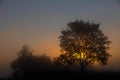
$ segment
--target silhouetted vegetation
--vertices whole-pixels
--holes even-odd
[[[54,62],[58,65],[60,66],[61,65],[67,67],[67,68],[77,64],[78,65],[80,66],[82,73],[87,66],[92,66],[95,62],[99,62],[102,65],[106,65],[110,56],[110,54],[106,51],[109,49],[109,45],[110,41],[109,41],[107,36],[99,29],[100,24],[91,23],[82,21],[83,20],[77,20],[72,22],[71,22],[67,24],[67,28],[65,28],[65,29],[61,31],[61,36],[59,37],[60,41],[60,45],[62,54],[60,54],[60,56],[56,58],[55,58]]]
[[[120,79],[119,75],[120,73],[120,72],[104,72],[106,71],[100,72],[90,69],[87,69],[84,74],[84,77],[82,77],[81,72],[79,66],[78,68],[75,66],[71,68],[62,67],[55,64],[54,63],[48,56],[44,55],[39,56],[35,56],[33,55],[33,51],[28,47],[30,46],[25,46],[27,45],[23,46],[21,50],[17,53],[17,57],[16,59],[12,61],[11,66],[11,67],[13,71],[12,75],[5,79],[0,78],[0,80],[50,80],[50,79],[54,80],[58,80],[75,79],[90,80],[90,79],[94,80],[98,79],[96,80],[100,80],[107,79],[112,80],[116,79],[114,80]]]
[[[0,77],[0,80],[51,80],[49,79],[56,80],[66,80],[71,79],[76,80],[74,79],[91,80],[119,80],[120,78],[120,72],[99,71],[97,71],[93,69],[90,67],[89,66],[93,65],[95,61],[96,61],[103,65],[106,65],[110,56],[110,54],[106,52],[109,48],[109,46],[110,40],[109,42],[108,37],[103,34],[101,30],[99,30],[99,24],[92,23],[76,20],[76,21],[68,23],[68,27],[64,30],[60,32],[63,34],[59,37],[60,39],[60,44],[62,55],[61,53],[59,57],[53,59],[53,60],[49,57],[43,54],[44,55],[37,56],[33,55],[33,51],[31,50],[29,46],[25,45],[22,48],[18,53],[17,51],[17,55],[16,59],[11,62],[11,67],[13,71],[11,75],[5,79],[4,79]],[[85,67],[86,69],[83,77],[83,73]]]
[[[29,47],[25,45],[24,47],[23,45],[23,47],[18,53],[17,59],[15,60],[11,63],[11,67],[13,70],[13,77],[15,80],[19,80],[19,79],[21,80],[26,79],[24,80],[29,79],[33,79],[39,77],[39,75],[44,75],[42,74],[46,75],[43,73],[47,71],[48,72],[50,71],[52,67],[52,63],[50,58],[45,55],[38,56],[34,56],[32,53],[32,50],[31,52]]]

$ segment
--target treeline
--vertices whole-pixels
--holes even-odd
[[[33,55],[33,51],[31,50],[29,46],[25,45],[24,45],[21,50],[17,53],[17,55],[16,59],[12,61],[10,67],[11,65],[11,68],[13,71],[11,75],[11,77],[10,75],[7,79],[6,77],[6,80],[32,80],[47,79],[55,79],[60,78],[58,79],[65,77],[69,77],[71,75],[72,75],[71,77],[73,76],[72,74],[76,72],[80,72],[77,67],[75,68],[71,67],[67,67],[63,65],[58,65],[56,59],[51,60],[50,57],[46,56],[45,54],[38,56]],[[75,76],[77,75],[73,75]],[[2,78],[1,80],[3,80]]]
[[[114,80],[120,79],[119,75],[120,73],[120,72],[113,72],[115,73],[111,72],[112,73],[106,72],[100,72],[94,71],[89,68],[84,72],[84,74],[80,72],[80,67],[76,65],[71,67],[67,67],[65,66],[59,65],[56,63],[56,59],[51,60],[50,57],[46,56],[47,55],[43,55],[37,56],[33,55],[33,51],[28,47],[30,46],[25,46],[27,45],[23,46],[21,50],[17,53],[17,58],[11,62],[11,66],[10,64],[12,70],[13,70],[12,74],[6,78],[2,79],[0,76],[0,80],[47,80],[52,79],[56,80],[73,79],[81,79],[90,80],[90,79],[94,80],[98,79],[96,80],[107,79],[112,80],[116,79]]]

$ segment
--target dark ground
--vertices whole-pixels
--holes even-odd
[[[13,76],[8,79],[0,79],[1,80],[73,80],[77,79],[82,80],[120,80],[120,72],[106,72],[108,71],[104,72],[105,71],[101,72],[93,71],[87,71],[83,73],[85,74],[81,74],[81,72],[80,71],[66,70],[53,70],[55,71],[51,70],[53,71],[42,71],[39,73],[34,73],[36,74],[32,73],[28,75],[24,75],[24,77],[18,77],[20,78]]]

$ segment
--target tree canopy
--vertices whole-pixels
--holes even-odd
[[[108,54],[109,45],[111,42],[109,41],[107,36],[99,29],[100,25],[100,24],[91,23],[89,22],[85,22],[81,20],[76,20],[74,21],[73,21],[67,24],[67,27],[61,31],[61,35],[59,36],[60,42],[61,52],[60,56],[54,59],[54,62],[59,65],[63,65],[69,67],[75,64],[79,64],[82,70],[84,70],[85,67],[92,65],[97,61],[98,62],[102,65],[106,65],[110,56],[109,52]]]
[[[30,47],[26,45],[24,46],[23,46],[21,50],[16,54],[18,54],[17,59],[16,58],[13,62],[12,60],[11,67],[13,70],[13,78],[15,78],[15,80],[25,80],[23,79],[27,80],[27,79],[31,80],[33,77],[33,79],[39,77],[39,75],[44,75],[44,73],[42,72],[49,71],[52,69],[52,63],[50,58],[45,55],[38,56],[34,56],[33,53],[33,52],[30,48]]]

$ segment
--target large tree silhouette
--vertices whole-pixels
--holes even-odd
[[[59,65],[63,65],[67,67],[71,67],[72,65],[79,64],[81,68],[82,73],[86,67],[92,65],[96,62],[98,62],[102,65],[106,65],[110,56],[110,55],[107,51],[109,48],[110,41],[109,41],[107,36],[99,29],[100,24],[91,23],[82,21],[83,20],[77,20],[72,22],[71,22],[67,24],[67,27],[63,30],[61,32],[61,36],[59,36],[60,41],[60,45],[62,54],[60,54],[60,56],[54,59],[54,62]]]

